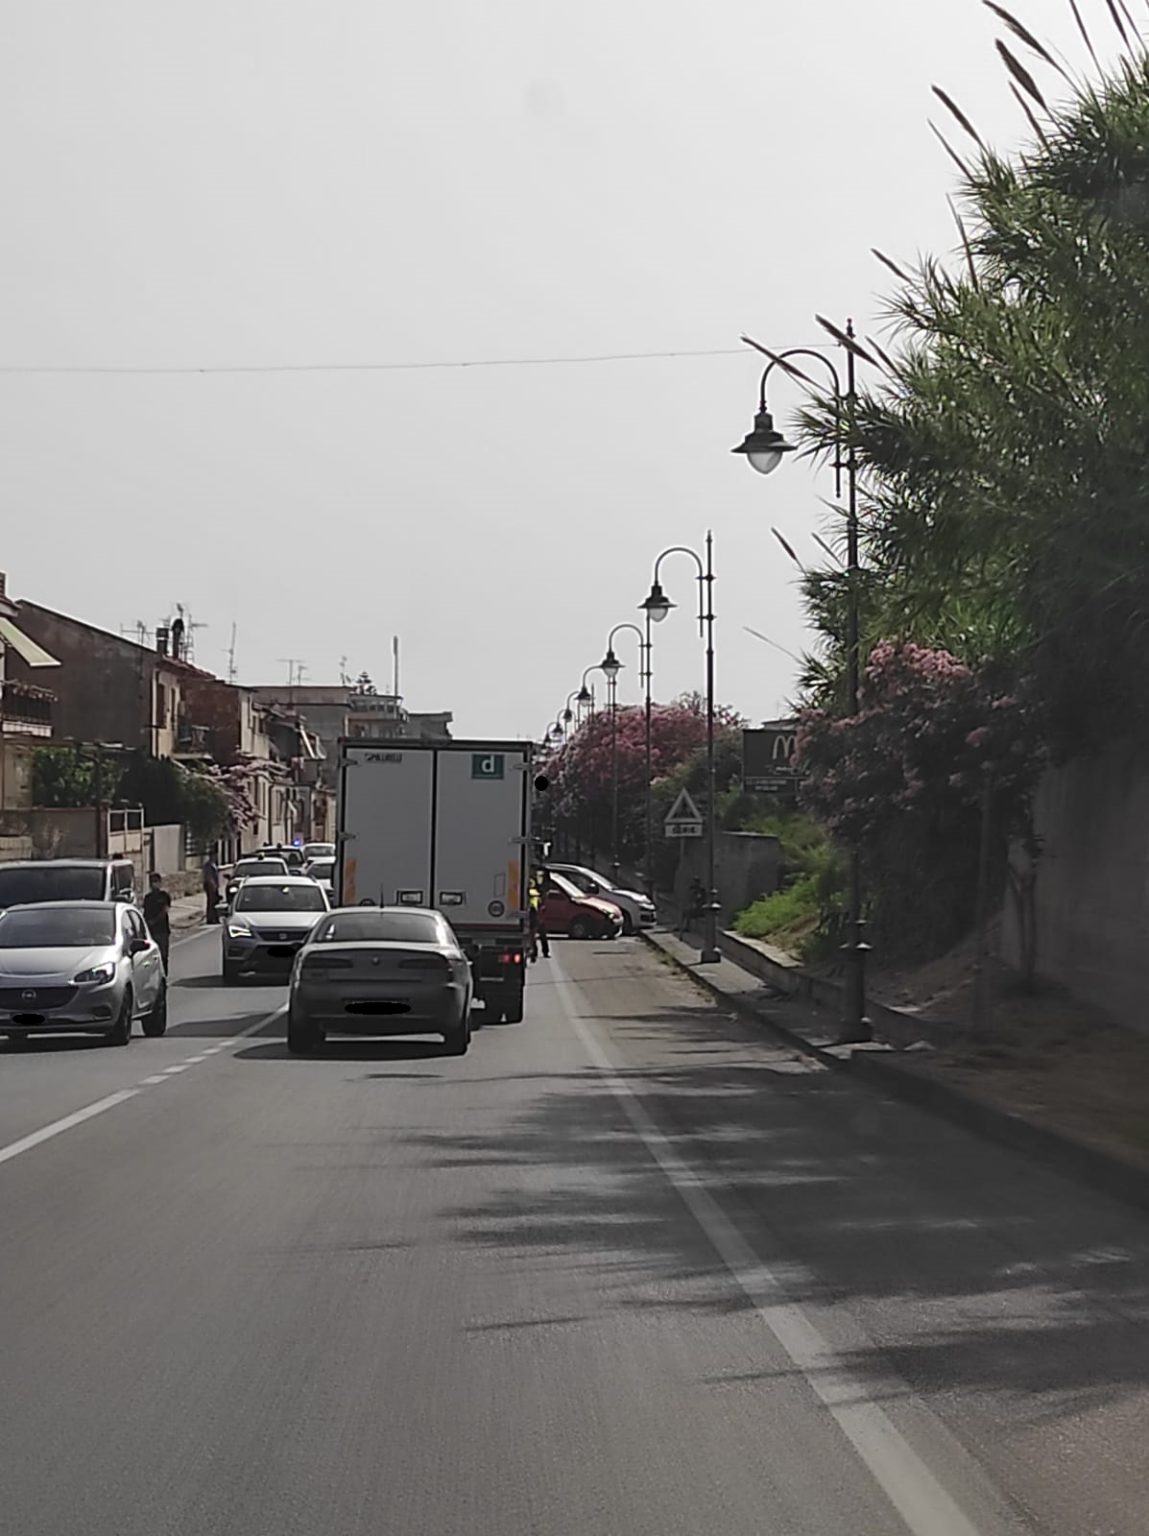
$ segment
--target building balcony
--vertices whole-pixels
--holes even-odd
[[[177,722],[175,730],[174,755],[201,758],[211,756],[211,727],[195,724],[182,719]]]
[[[6,680],[0,687],[0,734],[51,737],[53,730],[53,714],[56,697],[51,691],[13,680]]]

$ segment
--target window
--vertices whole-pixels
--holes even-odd
[[[134,868],[129,865],[118,865],[113,867],[112,874],[112,893],[113,899],[128,900],[132,897],[134,886]]]
[[[306,884],[260,885],[245,884],[241,887],[236,898],[234,911],[239,912],[324,912],[328,910],[328,904],[320,887],[310,881]]]
[[[105,898],[105,871],[103,866],[46,864],[40,867],[0,868],[0,908],[23,904],[58,901],[87,900],[101,901]]]
[[[314,936],[315,942],[392,942],[436,945],[453,942],[445,925],[434,914],[393,912],[364,909],[336,914],[318,928]]]
[[[13,911],[0,915],[0,949],[87,948],[98,945],[112,945],[115,941],[115,913],[111,908],[93,906],[87,909],[78,908]]]
[[[156,723],[159,728],[166,728],[168,721],[168,701],[167,690],[163,682],[156,682]]]

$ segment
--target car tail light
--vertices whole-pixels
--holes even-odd
[[[505,952],[500,955],[501,964],[521,964],[523,957],[521,952]]]

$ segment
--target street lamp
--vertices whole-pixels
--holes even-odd
[[[611,818],[611,842],[612,876],[617,885],[619,877],[619,791],[617,725],[617,680],[623,665],[618,659],[613,648],[615,636],[623,630],[633,631],[638,637],[640,657],[640,678],[646,679],[647,691],[649,695],[649,643],[638,626],[629,621],[615,625],[608,637],[606,654],[599,666],[607,678],[611,716],[612,807]],[[648,845],[645,852],[646,864],[650,867],[652,851]],[[648,772],[646,786],[646,795],[649,802],[651,792],[650,777]]]
[[[708,895],[704,943],[699,963],[717,963],[721,958],[716,941],[717,896],[716,873],[715,707],[713,573],[713,536],[708,531],[705,543],[706,554],[705,563],[694,549],[676,545],[662,552],[655,563],[650,593],[639,606],[647,616],[647,662],[648,680],[651,668],[650,624],[663,621],[675,605],[666,596],[659,582],[661,562],[671,554],[684,554],[693,559],[697,567],[699,588],[699,631],[706,639],[707,781],[709,801],[706,814],[707,842]],[[651,767],[651,707],[648,681],[646,713],[646,758],[648,790],[646,821],[646,835],[649,867],[653,845],[652,802],[650,793]],[[648,867],[648,889],[652,881],[652,870]]]
[[[758,472],[769,475],[781,462],[784,454],[795,450],[774,428],[765,400],[768,377],[776,366],[806,383],[812,383],[803,371],[788,361],[798,356],[815,360],[826,368],[832,380],[835,412],[835,459],[836,495],[840,500],[843,470],[847,481],[847,637],[847,714],[854,718],[859,712],[860,672],[858,470],[856,448],[856,350],[854,323],[848,319],[844,333],[819,318],[821,325],[842,342],[846,353],[846,386],[834,362],[821,349],[795,348],[775,354],[748,337],[742,339],[769,359],[760,381],[758,409],[753,430],[732,452],[744,454]],[[841,1043],[861,1043],[873,1038],[866,1012],[866,958],[870,947],[864,942],[861,854],[856,836],[848,848],[848,940],[845,946],[847,968]]]

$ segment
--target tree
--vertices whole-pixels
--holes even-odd
[[[612,735],[609,709],[588,718],[567,744],[551,755],[544,768],[553,785],[548,794],[551,818],[570,828],[579,825],[583,840],[602,850],[609,848],[612,810]],[[651,721],[651,781],[654,787],[658,828],[677,790],[687,784],[695,791],[705,788],[706,702],[697,694],[686,694],[669,705],[654,705]],[[623,706],[617,710],[620,853],[628,863],[644,858],[647,773],[645,751],[645,712],[640,706]],[[740,772],[740,717],[727,707],[716,710],[718,759],[722,764],[721,789]]]
[[[96,758],[91,748],[71,745],[55,745],[35,748],[32,762],[32,782],[33,804],[45,807],[74,808],[95,806],[97,790]],[[117,766],[104,758],[101,765],[101,795],[104,800],[116,799],[119,774]]]
[[[961,264],[955,268],[932,257],[903,272],[890,305],[900,336],[892,351],[863,346],[881,381],[859,397],[854,445],[865,476],[864,541],[868,568],[858,587],[867,645],[894,636],[941,648],[975,666],[983,656],[1010,662],[1044,701],[1053,749],[1065,755],[1120,737],[1144,740],[1149,734],[1149,696],[1143,686],[1145,640],[1149,624],[1149,287],[1149,55],[1129,34],[1116,68],[1094,82],[1059,78],[1063,102],[1052,106],[1016,53],[1018,36],[1046,71],[1052,55],[1008,17],[1010,35],[1000,46],[1034,135],[1021,154],[1009,161],[986,146],[956,106],[940,94],[973,149],[959,159]],[[842,659],[843,577],[824,570],[807,582],[807,597],[835,675]],[[802,418],[808,446],[829,450],[835,431],[833,403],[822,399]],[[834,695],[825,675],[808,674],[807,685],[822,703]]]
[[[802,801],[843,844],[859,846],[875,892],[873,919],[884,952],[902,954],[942,949],[963,935],[972,921],[978,882],[978,856],[982,817],[988,815],[993,867],[1004,877],[1010,843],[1021,846],[1014,884],[1022,933],[1031,932],[1032,884],[1021,879],[1026,857],[1037,850],[1032,823],[1032,797],[1046,760],[1044,711],[1024,692],[1010,686],[1002,669],[991,664],[972,669],[950,653],[905,642],[876,645],[865,673],[859,714],[845,719],[815,708],[801,716],[797,754],[806,774]]]

